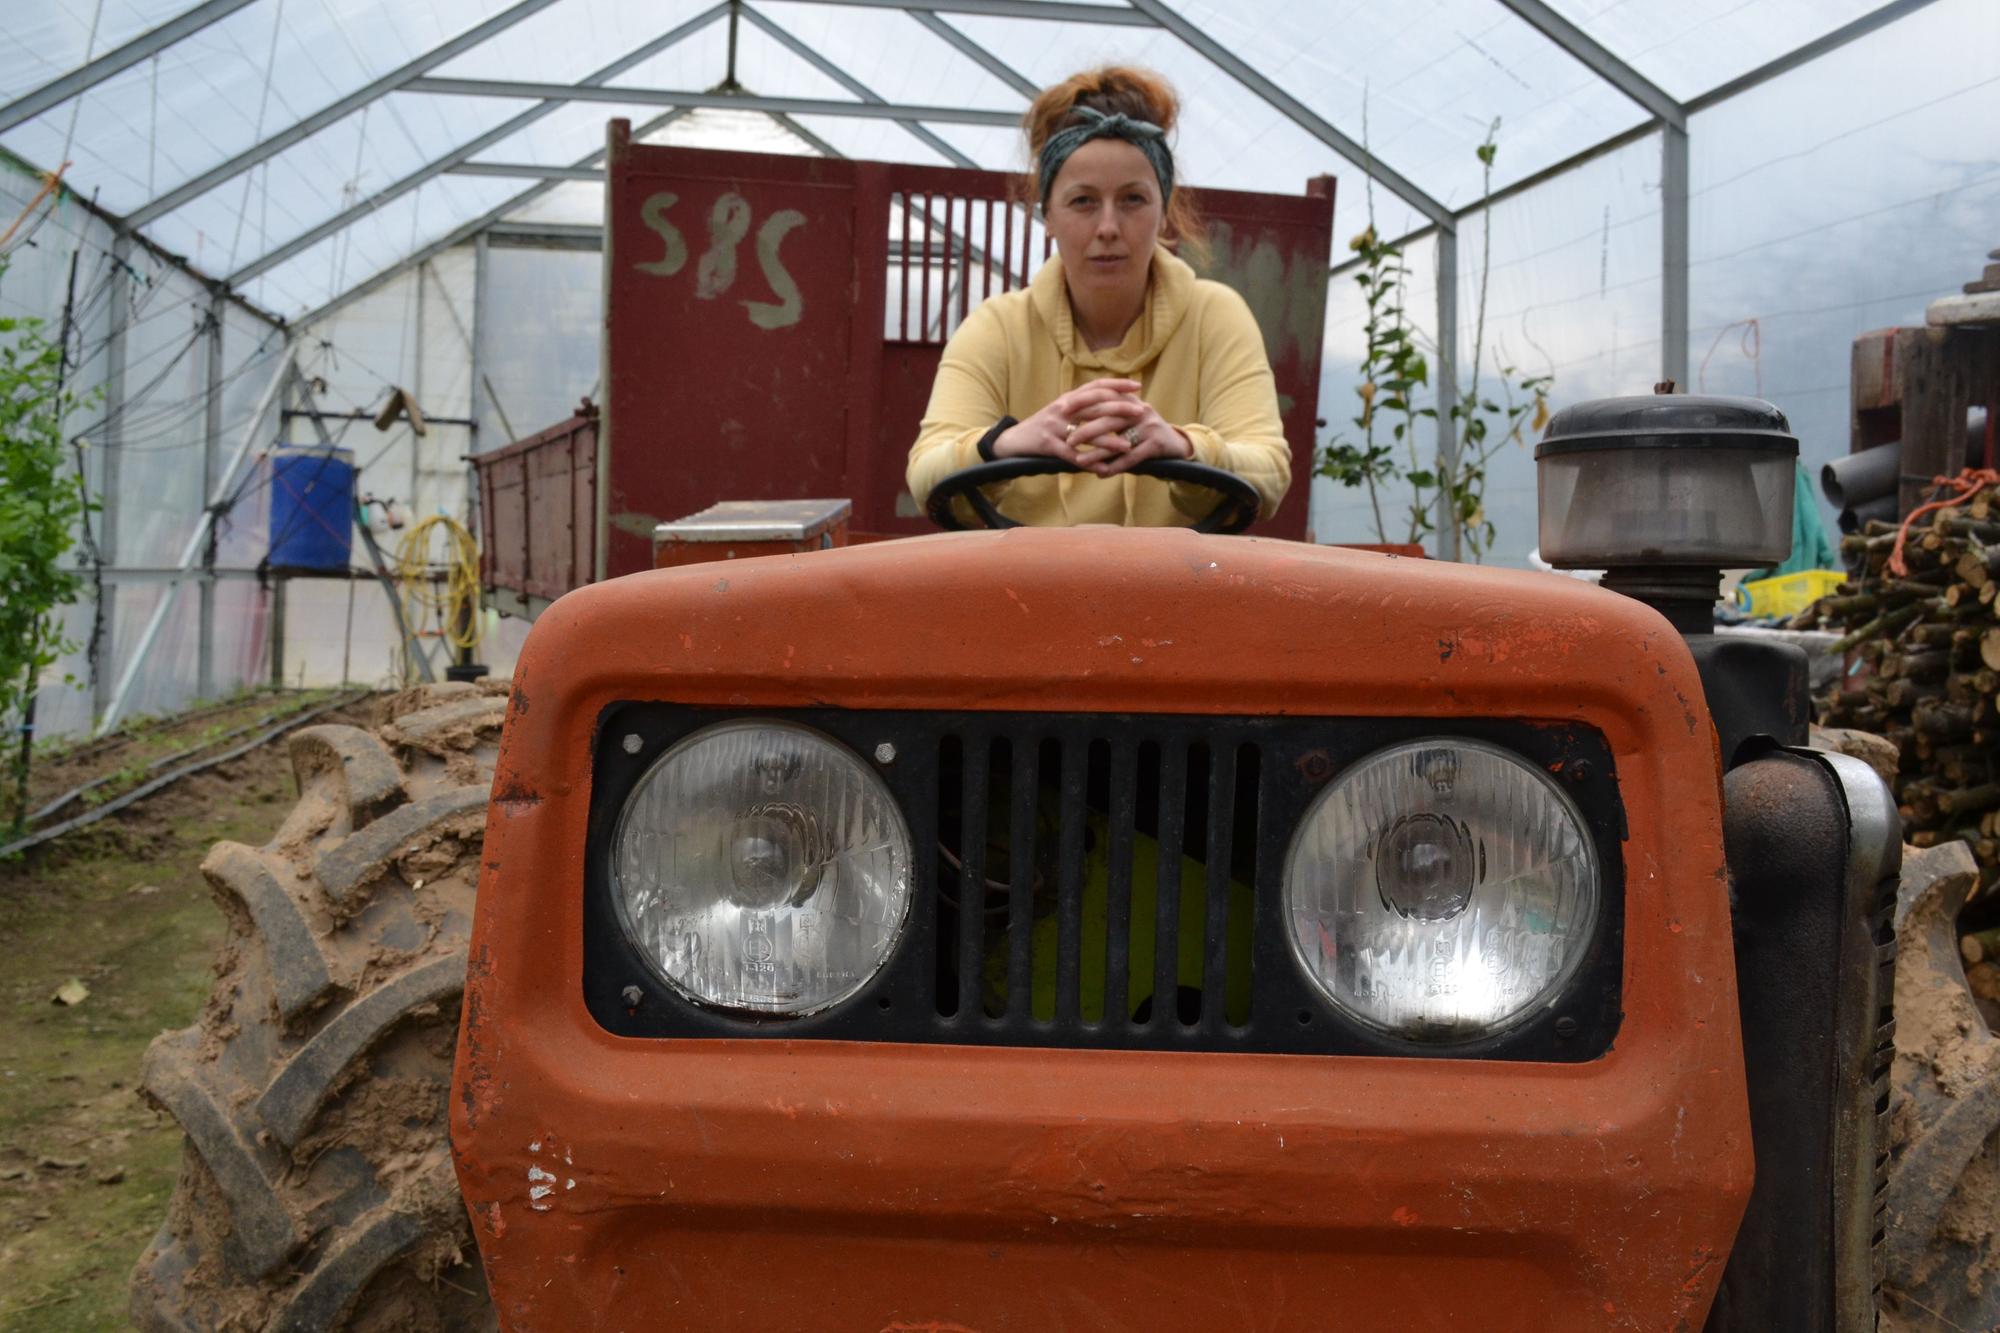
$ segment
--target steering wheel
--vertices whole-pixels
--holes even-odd
[[[1063,460],[1043,455],[1010,457],[965,468],[946,477],[928,494],[927,517],[947,531],[967,530],[953,510],[953,502],[963,496],[986,528],[999,529],[1023,526],[1017,521],[1003,516],[979,488],[1024,477],[1085,471]],[[1260,498],[1254,487],[1232,472],[1188,460],[1155,458],[1133,467],[1129,474],[1198,485],[1221,495],[1217,507],[1193,526],[1195,532],[1229,535],[1244,532],[1259,515]]]

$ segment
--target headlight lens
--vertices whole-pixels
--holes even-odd
[[[1439,738],[1397,745],[1368,756],[1328,785],[1307,811],[1287,853],[1284,892],[1293,953],[1309,977],[1339,1008],[1377,1030],[1414,1039],[1466,1039],[1501,1031],[1553,1002],[1581,964],[1600,908],[1597,852],[1578,809],[1545,773],[1503,750],[1477,741]]]
[[[881,970],[904,927],[911,901],[911,838],[900,810],[883,781],[849,750],[801,726],[743,720],[708,727],[675,744],[642,776],[620,814],[614,835],[614,890],[622,926],[644,955],[675,988],[698,1003],[724,1008],[794,1016],[825,1009],[852,997]]]

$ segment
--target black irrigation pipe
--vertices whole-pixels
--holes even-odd
[[[311,706],[302,703],[292,708],[277,710],[201,743],[157,758],[140,769],[140,773],[150,773],[182,759],[188,758]],[[115,780],[123,770],[115,770],[70,789],[27,817],[30,824],[39,823],[74,800],[88,792]]]
[[[0,847],[0,859],[6,859],[93,823],[121,810],[185,777],[204,771],[253,751],[278,736],[326,713],[353,703],[367,696],[371,691],[362,690],[334,699],[319,707],[294,715],[238,747],[165,774],[93,810],[9,844]]]
[[[272,687],[263,686],[239,698],[220,701],[178,713],[171,718],[135,718],[122,730],[107,736],[86,741],[58,754],[47,756],[43,762],[55,760],[68,761],[88,759],[156,730],[188,723],[213,714],[240,708],[262,695],[275,692]]]

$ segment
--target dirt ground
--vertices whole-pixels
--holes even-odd
[[[206,995],[224,922],[197,867],[211,845],[222,838],[258,845],[274,833],[296,794],[282,738],[236,760],[186,780],[0,869],[0,1078],[0,1291],[0,1332],[127,1329],[125,1286],[131,1267],[162,1219],[179,1168],[180,1134],[170,1119],[144,1106],[135,1090],[141,1057],[155,1034],[192,1022]],[[130,789],[144,763],[307,700],[304,695],[263,696],[169,725],[143,725],[111,746],[82,746],[39,765],[34,806],[92,776],[119,773],[107,791]],[[365,701],[314,720],[370,723],[373,704]],[[52,998],[73,981],[89,993],[70,1006]]]

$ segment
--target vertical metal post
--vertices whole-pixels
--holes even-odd
[[[283,629],[286,613],[285,580],[282,574],[272,573],[270,577],[266,597],[268,619],[266,644],[271,686],[282,688]],[[300,391],[302,380],[294,358],[280,375],[284,385],[279,395],[277,447],[292,445],[291,434],[296,415],[309,405]],[[267,531],[264,560],[270,559],[269,543],[275,534]],[[274,484],[276,460],[275,453],[270,462]]]
[[[284,685],[284,673],[287,575],[275,571],[271,576],[271,586],[269,634],[270,683],[274,689],[282,689]]]
[[[98,540],[103,567],[116,570],[119,558],[118,541],[121,505],[120,484],[121,444],[125,403],[126,345],[131,302],[130,275],[131,236],[121,233],[114,236],[110,248],[112,294],[106,352],[105,417],[98,445],[101,511]],[[111,702],[116,673],[115,617],[119,587],[114,578],[102,582],[103,605],[98,608],[102,631],[92,680],[93,714],[101,716]]]
[[[1689,327],[1689,138],[1686,128],[1663,123],[1662,196],[1663,227],[1662,232],[1663,296],[1662,321],[1662,379],[1672,380],[1684,390],[1688,387]]]
[[[105,735],[117,722],[148,654],[176,600],[182,582],[195,565],[212,532],[216,516],[223,506],[224,493],[237,473],[269,411],[293,376],[299,342],[288,336],[274,373],[251,413],[235,451],[222,470],[194,532],[183,546],[175,574],[167,583],[118,678],[108,706],[98,717],[96,735]]]
[[[591,581],[602,581],[608,576],[611,431],[615,418],[610,369],[610,328],[618,284],[614,281],[617,228],[611,215],[611,201],[618,195],[615,183],[629,159],[630,135],[626,121],[614,120],[609,123],[604,159],[606,212],[601,245],[599,372],[600,409],[595,432],[595,458],[592,475],[594,497],[590,536],[592,551]],[[475,302],[476,324],[483,299]]]
[[[462,509],[465,525],[477,543],[484,540],[481,530],[481,509],[482,499],[478,470],[473,461],[473,456],[479,452],[479,436],[476,419],[468,413],[467,420],[472,421],[463,453],[463,482],[465,493]],[[447,303],[447,311],[450,312],[449,295],[440,286],[440,298]],[[472,318],[476,330],[480,317],[476,303]],[[431,280],[441,282],[433,270]],[[468,347],[467,352],[470,362],[473,350]],[[424,267],[429,269],[431,264],[427,260]]]
[[[223,421],[222,410],[225,300],[219,289],[211,296],[206,345],[206,386],[201,495],[206,504],[216,486]],[[199,585],[199,619],[197,665],[197,696],[203,699],[216,698],[214,637],[216,581],[214,571],[213,529],[202,556],[203,571]]]
[[[1456,366],[1458,335],[1458,246],[1455,228],[1440,227],[1436,234],[1437,317],[1437,363],[1434,378],[1436,400],[1437,458],[1440,487],[1436,502],[1436,558],[1455,561],[1461,558],[1460,532],[1453,494],[1447,480],[1455,478],[1459,461],[1456,423],[1451,410],[1457,401]]]
[[[472,392],[478,392],[478,378],[486,373],[482,345],[486,336],[486,232],[481,231],[472,253],[472,346],[465,352],[472,363]],[[475,540],[485,540],[480,531],[480,470],[472,465],[472,456],[484,446],[480,437],[480,413],[466,411],[466,418],[472,422],[472,431],[466,443],[466,526]],[[610,230],[606,229],[603,248],[610,249]],[[604,375],[600,369],[598,380],[602,385]]]
[[[468,416],[474,423],[475,440],[483,424],[486,395],[484,386],[485,366],[484,346],[488,319],[486,311],[490,268],[490,253],[488,235],[483,230],[474,241],[474,283],[471,346],[469,353],[471,384],[471,392]]]
[[[415,331],[411,389],[416,401],[421,407],[424,402],[424,350],[427,336],[426,303],[428,265],[419,265],[414,273],[417,287],[414,305]],[[421,480],[421,439],[412,425],[408,427],[410,452],[408,506],[412,523],[420,516],[419,491]],[[401,367],[396,371],[400,379]]]
[[[490,323],[487,305],[490,265],[487,233],[482,230],[475,240],[475,279],[472,306],[469,356],[475,404],[485,372],[484,344]],[[467,412],[472,424],[466,449],[465,476],[466,498],[464,509],[466,525],[476,541],[483,543],[481,502],[482,498],[478,470],[470,458],[484,449],[480,414],[476,410]],[[608,224],[603,249],[609,250]],[[494,446],[511,442],[503,439],[493,441]]]

